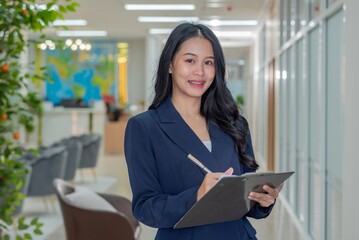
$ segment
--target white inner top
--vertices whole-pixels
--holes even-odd
[[[203,143],[207,148],[211,153],[212,147],[212,145],[210,140],[206,141],[202,141]]]

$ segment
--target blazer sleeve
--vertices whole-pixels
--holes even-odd
[[[143,119],[134,117],[130,119],[127,125],[125,133],[125,155],[133,197],[132,203],[134,216],[141,222],[149,226],[157,228],[172,228],[176,223],[189,209],[195,203],[198,187],[189,188],[175,195],[171,195],[164,193],[161,187],[158,171],[159,167],[156,162],[156,152],[154,151],[153,144],[156,144],[156,136],[153,135],[154,127],[150,125],[154,120],[151,118]],[[171,181],[170,176],[165,181]]]
[[[251,217],[256,219],[265,218],[270,214],[274,206],[274,204],[273,204],[268,207],[263,207],[259,205],[261,204],[256,203],[246,215],[246,216]],[[251,156],[254,160],[255,158],[253,148],[250,131],[248,129],[247,140],[247,144],[245,152],[245,154]],[[254,171],[252,170],[245,168],[247,172]]]

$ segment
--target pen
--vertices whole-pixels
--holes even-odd
[[[197,159],[192,155],[190,154],[188,154],[188,158],[198,166],[204,171],[207,173],[211,173],[211,171]]]

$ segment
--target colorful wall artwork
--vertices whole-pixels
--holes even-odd
[[[44,51],[46,64],[49,70],[49,74],[53,80],[46,81],[46,100],[50,101],[55,105],[59,105],[63,99],[80,99],[84,102],[85,106],[91,105],[93,101],[99,100],[106,96],[117,96],[116,73],[116,60],[117,52],[116,43],[109,42],[101,43],[93,42],[91,50],[87,51],[83,50],[78,50],[74,51],[69,48],[63,49],[48,50]]]

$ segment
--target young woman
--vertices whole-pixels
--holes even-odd
[[[133,196],[133,211],[136,218],[144,224],[158,229],[156,240],[167,240],[256,239],[256,232],[246,217],[263,218],[268,216],[280,191],[264,185],[265,194],[250,192],[249,199],[257,202],[247,214],[239,220],[178,229],[172,229],[176,223],[216,182],[223,173],[238,175],[256,170],[258,166],[254,158],[250,134],[247,122],[241,115],[225,83],[225,63],[222,49],[218,40],[211,30],[204,25],[184,23],[177,26],[170,35],[164,47],[159,61],[155,86],[155,95],[149,110],[133,117],[128,122],[125,135],[125,154]],[[205,173],[186,157],[189,153],[197,157],[212,173]]]

